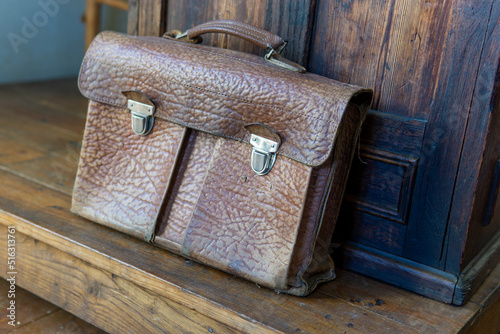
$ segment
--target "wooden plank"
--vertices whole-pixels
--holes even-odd
[[[36,240],[16,232],[16,268],[18,273],[16,279],[19,285],[23,287],[28,287],[36,294],[69,311],[111,333],[133,332],[138,333],[173,332],[205,332],[214,331],[218,333],[234,333],[230,328],[198,314],[194,311],[138,287],[133,283],[98,268]],[[4,226],[1,231],[2,237],[1,246],[6,248],[7,230]],[[6,265],[0,264],[2,274],[7,271]],[[59,325],[64,325],[64,319],[58,319],[63,322]]]
[[[100,29],[100,3],[96,0],[87,0],[86,3],[85,16],[84,14],[85,22],[85,48],[87,49],[96,35],[97,35]]]
[[[40,150],[33,149],[29,147],[22,143],[17,142],[13,140],[8,140],[8,138],[3,138],[0,141],[0,166],[4,166],[8,164],[16,163],[26,161],[42,157],[46,154]]]
[[[138,35],[139,31],[138,22],[139,24],[139,0],[129,0],[128,18],[127,27],[127,33],[131,35]]]
[[[485,334],[496,334],[500,333],[500,263],[493,270],[491,274],[486,279],[475,295],[471,297],[469,304],[477,304],[480,308],[461,329],[459,333],[468,334],[478,333]]]
[[[5,124],[11,124],[12,126],[11,131],[8,132],[14,136],[15,130],[23,131],[27,127],[23,127],[21,123],[24,120],[31,123],[38,123],[41,129],[41,130],[52,131],[74,135],[74,138],[82,137],[85,118],[74,114],[54,109],[50,107],[46,107],[41,105],[28,102],[24,102],[11,106],[7,103],[2,103],[3,110],[0,119]],[[85,106],[82,110],[86,110]]]
[[[41,334],[66,333],[79,334],[107,334],[105,332],[62,310],[59,310],[32,323],[16,329],[13,333],[18,334],[30,334],[34,333]]]
[[[393,255],[366,247],[361,244],[350,243],[343,246],[338,250],[336,260],[341,267],[359,272],[395,285],[441,301],[447,303],[452,303],[456,284],[457,278],[450,274],[404,259],[399,258]]]
[[[48,155],[35,159],[0,165],[0,169],[5,170],[29,180],[33,180],[45,186],[65,193],[71,196],[76,175],[79,156],[79,147],[73,147],[69,144],[67,150],[52,152]]]
[[[477,333],[484,334],[498,334],[500,331],[500,309],[499,305],[500,295],[500,290],[497,290],[495,295],[491,295],[491,299],[497,301],[482,308],[480,313],[465,326],[459,333],[462,334],[473,334]]]
[[[0,283],[0,333],[7,333],[19,328],[29,323],[37,320],[60,309],[52,304],[31,294],[27,291],[19,287],[14,287],[15,293],[12,299],[9,298],[10,283],[1,278]],[[11,312],[7,309],[10,305],[10,300],[14,300],[16,309],[15,319],[14,323],[14,327],[8,323],[12,320],[6,316]]]
[[[0,282],[0,333],[53,333],[62,331],[74,333],[95,333],[104,334],[104,332],[48,302],[30,293],[24,289],[18,286],[11,288],[11,284],[5,280],[1,279]],[[11,300],[15,301],[15,307],[16,311],[15,316],[14,326],[8,323],[12,320],[6,316],[11,312],[6,308],[10,306]],[[15,291],[11,298],[8,293],[11,291]]]
[[[138,35],[145,36],[160,36],[164,33],[166,12],[167,4],[167,0],[138,0],[138,27],[137,29]],[[132,11],[130,15],[135,15]]]
[[[54,81],[44,85],[39,83],[19,85],[0,86],[0,97],[2,108],[0,115],[0,122],[11,125],[0,132],[0,169],[7,170],[31,180],[36,180],[41,183],[67,193],[71,193],[80,151],[80,143],[83,133],[87,100],[77,92],[75,79]]]
[[[76,79],[65,79],[63,80],[51,81],[43,83],[35,83],[0,86],[0,98],[2,111],[0,114],[0,121],[4,124],[9,124],[9,130],[8,135],[17,139],[25,138],[15,134],[17,130],[22,134],[30,125],[23,126],[24,122],[36,123],[38,125],[32,127],[32,130],[45,131],[49,135],[53,132],[75,133],[80,142],[83,132],[84,124],[86,117],[86,112],[88,100],[82,96],[78,90]],[[18,140],[24,144],[25,140]],[[3,130],[1,134],[7,134]]]
[[[328,297],[319,292],[305,298],[277,294],[267,289],[260,289],[254,284],[206,267],[192,263],[151,245],[77,217],[68,212],[70,197],[0,171],[0,183],[3,189],[17,189],[10,193],[0,192],[0,208],[10,208],[0,212],[0,223],[10,225],[15,225],[19,233],[27,235],[84,261],[92,263],[92,267],[99,271],[106,269],[109,273],[191,309],[240,331],[251,331],[266,332],[270,329],[286,332],[300,331],[315,333],[320,332],[343,333],[347,331],[353,332],[352,323],[359,328],[369,328],[375,324],[381,328],[392,328],[396,331],[408,331],[408,327],[373,313],[364,314],[358,308],[332,297]],[[53,268],[53,278],[47,278],[47,283],[58,278],[64,268]],[[98,319],[92,320],[77,312],[72,312],[95,325]],[[41,259],[33,259],[26,268],[35,266]],[[47,298],[53,294],[58,295],[49,289],[43,296]],[[40,267],[50,269],[49,263]],[[357,315],[356,322],[353,322],[353,315]]]
[[[479,287],[480,285],[500,261],[500,230],[491,239],[482,249],[480,253],[472,260],[459,277],[456,288],[453,303],[456,305],[461,305],[470,298]]]
[[[456,272],[465,268],[488,241],[500,228],[500,213],[499,211],[487,227],[484,226],[485,214],[496,162],[500,157],[500,97],[500,5],[499,1],[494,1],[488,19],[488,27],[485,41],[481,55],[481,63],[474,81],[474,92],[460,163],[450,216],[450,236],[448,242],[448,257],[446,266],[447,270]],[[469,220],[469,226],[462,223]],[[468,238],[462,238],[466,233]]]
[[[0,133],[0,139],[4,145],[9,145],[11,148],[0,155],[0,169],[12,171],[29,179],[36,179],[49,186],[71,194],[79,154],[81,135],[46,122],[33,121],[31,118],[5,111],[0,114],[0,120],[9,119],[13,128],[7,127]],[[6,160],[1,160],[4,155]]]
[[[60,126],[55,122],[47,122],[47,120],[36,120],[31,117],[22,115],[22,112],[11,111],[8,109],[0,112],[0,121],[3,124],[9,124],[9,126],[4,127],[0,135],[5,138],[10,138],[10,140],[19,142],[32,149],[46,152],[61,151],[66,150],[69,144],[74,147],[79,145],[82,138],[82,130],[83,120],[78,123],[68,127]],[[39,114],[46,112],[38,109]],[[72,126],[75,130],[71,129]]]
[[[199,24],[218,19],[229,19],[244,22],[262,28],[278,35],[289,42],[283,54],[286,58],[302,64],[306,61],[312,28],[315,1],[310,0],[306,1],[284,0],[275,1],[255,0],[248,1],[204,0],[170,0],[168,5],[167,22],[167,30],[185,30]],[[262,50],[245,41],[238,38],[221,34],[210,34],[203,37],[206,45],[228,48],[258,54],[263,54]]]
[[[50,110],[54,112],[51,122],[60,122],[61,118],[66,121],[67,126],[71,125],[74,116],[85,120],[88,100],[82,96],[78,89],[76,78],[17,84],[0,85],[0,97],[3,110],[9,108],[21,113],[29,111],[29,115],[40,120],[44,120],[43,116],[36,116],[37,112],[43,115],[39,109]],[[47,122],[47,116],[45,116],[45,122]],[[61,113],[54,113],[58,111]]]
[[[383,112],[370,110],[363,124],[360,140],[363,145],[370,146],[379,150],[384,150],[406,156],[419,157],[427,121]],[[391,129],[390,133],[387,129]]]
[[[374,280],[362,275],[352,273],[348,276],[340,276],[334,284],[324,285],[319,289],[327,294],[339,298],[368,312],[373,312],[385,316],[423,333],[457,333],[462,327],[464,322],[479,310],[479,306],[473,303],[469,303],[463,307],[455,307],[452,315],[446,315],[450,310],[450,306],[439,301],[432,300],[408,291],[403,290],[379,281]],[[488,287],[489,292],[494,287]]]
[[[477,292],[465,306],[455,307],[436,301],[432,301],[426,298],[388,285],[384,283],[372,280],[364,276],[354,274],[344,277],[339,277],[335,284],[321,286],[321,291],[372,312],[383,315],[407,325],[416,330],[426,333],[500,333],[500,264],[498,264],[480,287]],[[451,308],[455,309],[453,315],[443,315]]]
[[[322,286],[317,292],[306,298],[277,295],[266,289],[260,289],[250,283],[190,262],[106,228],[87,222],[65,214],[55,193],[45,189],[33,190],[32,194],[40,207],[31,209],[16,207],[13,200],[9,206],[12,212],[22,211],[36,226],[12,215],[0,214],[0,221],[9,224],[15,224],[20,235],[26,233],[57,246],[62,252],[43,242],[30,241],[30,237],[19,237],[22,248],[18,253],[18,258],[27,263],[18,269],[19,284],[28,286],[43,298],[59,298],[51,301],[68,309],[89,322],[102,321],[101,306],[94,304],[111,298],[107,294],[119,295],[114,291],[119,291],[131,300],[137,300],[140,288],[148,290],[146,300],[157,300],[172,290],[171,284],[177,287],[177,293],[185,295],[175,297],[199,312],[207,302],[214,303],[209,312],[223,321],[240,322],[244,313],[257,332],[265,332],[268,327],[288,332],[298,329],[307,332],[355,333],[360,332],[385,333],[389,330],[408,333],[416,331],[442,333],[455,333],[457,328],[477,313],[477,304],[471,303],[461,309],[400,291],[396,288],[350,273],[339,271],[338,281]],[[51,223],[43,227],[32,218],[59,220],[48,211],[60,213],[58,232]],[[73,296],[87,300],[101,316],[94,319],[88,303],[72,300]],[[125,301],[112,301],[123,312]],[[267,326],[257,329],[254,324],[262,322],[264,318]],[[235,311],[238,315],[224,316],[220,313]],[[4,246],[6,238],[4,234],[0,238],[0,247]],[[47,204],[37,195],[43,193],[47,197]],[[6,207],[5,198],[0,198],[0,207]],[[237,331],[245,331],[249,328],[240,324]],[[6,272],[1,266],[5,261],[0,260],[0,272]],[[237,310],[233,297],[241,306]],[[148,309],[147,305],[139,304],[141,309]],[[72,309],[77,305],[86,311]],[[249,304],[251,294],[256,300]],[[86,261],[92,261],[97,265],[90,265]],[[28,273],[34,277],[24,279]],[[440,323],[438,319],[451,319]],[[127,270],[120,268],[126,263]],[[50,202],[55,208],[47,207]],[[80,236],[79,240],[74,240],[76,235]],[[69,257],[68,252],[75,253]]]

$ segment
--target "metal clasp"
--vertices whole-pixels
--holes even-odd
[[[249,141],[252,146],[251,165],[253,171],[259,175],[265,175],[270,172],[273,167],[276,160],[276,154],[281,144],[281,137],[277,132],[268,126],[260,123],[249,123],[244,126],[247,131],[250,132],[250,139]]]
[[[153,105],[145,104],[128,98],[127,106],[131,113],[131,126],[133,131],[138,135],[144,136],[148,134],[151,130],[154,124],[154,120],[155,106]]]
[[[263,137],[251,133],[250,142],[253,148],[251,158],[251,165],[252,169],[256,174],[261,175],[265,175],[270,172],[276,160],[276,152],[277,152],[279,143]]]
[[[273,64],[286,69],[296,72],[301,73],[305,73],[306,69],[302,66],[283,57],[281,54],[283,50],[286,47],[287,41],[276,50],[269,46],[265,55],[264,56],[265,60]]]
[[[171,30],[173,31],[166,32],[162,37],[164,38],[182,41],[183,42],[194,44],[200,43],[203,41],[200,35],[192,39],[188,37],[187,30],[186,32],[182,32],[178,30]]]

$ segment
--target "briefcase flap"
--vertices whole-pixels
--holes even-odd
[[[249,143],[250,135],[244,126],[251,123],[261,123],[275,130],[282,139],[278,154],[310,166],[318,166],[325,162],[331,154],[339,126],[346,111],[353,112],[362,112],[371,101],[371,91],[309,73],[298,73],[283,69],[267,62],[261,57],[236,51],[186,43],[157,37],[135,37],[113,32],[103,32],[94,40],[84,58],[79,77],[79,87],[84,96],[95,101],[120,107],[127,108],[127,99],[121,92],[135,90],[146,95],[156,106],[155,118],[162,119],[190,128],[216,135]],[[349,103],[362,108],[346,108]]]

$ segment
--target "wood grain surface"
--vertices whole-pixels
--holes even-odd
[[[62,158],[69,170],[75,170],[77,161],[72,155],[65,159],[67,147],[72,147],[73,139],[82,134],[85,111],[85,100],[77,95],[74,81],[57,81],[52,83],[26,84],[8,88],[9,92],[18,92],[31,97],[33,105],[39,106],[39,113],[18,109],[17,116],[23,120],[23,138],[4,126],[0,132],[0,139],[6,149],[0,156],[0,237],[0,249],[5,249],[7,226],[16,225],[18,274],[17,278],[19,285],[106,331],[120,333],[132,329],[140,332],[177,331],[206,332],[292,332],[299,331],[311,333],[379,333],[396,332],[455,333],[467,328],[485,328],[493,333],[498,329],[495,317],[500,301],[500,266],[495,269],[469,303],[459,308],[428,299],[352,272],[338,270],[338,279],[321,287],[308,298],[279,295],[270,290],[192,262],[120,233],[75,216],[69,210],[73,176],[68,173],[59,173],[60,183],[54,179],[51,162]],[[74,102],[63,129],[57,130],[52,121],[58,122],[59,94],[63,103],[71,104],[69,96],[73,96]],[[44,89],[50,91],[52,104],[42,109],[46,97],[35,92]],[[6,272],[6,252],[0,252],[0,275]],[[15,163],[29,163],[33,166],[20,172]],[[12,119],[11,113],[1,112],[0,121]],[[51,130],[52,138],[44,130]]]
[[[0,281],[0,333],[31,333],[50,334],[54,333],[95,334],[105,334],[105,332],[85,322],[71,314],[19,287],[15,287],[15,298],[9,299],[10,283],[2,279]],[[10,306],[10,300],[15,300],[16,312],[16,317],[14,322],[14,326],[8,323],[12,320],[7,317],[10,311],[6,308]]]
[[[461,224],[461,229],[448,228],[448,218],[455,189],[466,127],[468,123],[484,122],[485,115],[471,115],[471,109],[481,58],[480,50],[484,47],[487,35],[497,31],[497,19],[490,20],[494,1],[455,1],[437,2],[401,1],[345,1],[319,0],[315,24],[316,28],[311,49],[310,71],[341,80],[373,88],[375,95],[372,109],[427,120],[427,124],[419,159],[417,175],[402,257],[457,274],[463,250],[459,240],[466,232],[468,224],[462,224],[467,217],[455,220]],[[495,72],[499,55],[492,55],[488,61],[483,58],[483,64]],[[452,241],[453,253],[447,261],[445,250],[447,241]],[[491,96],[495,88],[488,83],[481,94]],[[458,232],[453,240],[444,238],[449,231]],[[474,189],[468,180],[460,185],[465,188]],[[470,202],[474,195],[469,193],[463,195]],[[477,249],[468,256],[469,260],[477,253]],[[469,152],[483,152],[471,147]],[[462,210],[470,210],[469,205]],[[463,161],[472,161],[466,157]],[[475,157],[475,163],[481,160]]]
[[[500,101],[500,5],[499,1],[494,1],[488,20],[488,28],[486,32],[477,78],[474,83],[475,87],[472,99],[469,121],[466,130],[461,163],[457,176],[458,183],[454,194],[453,205],[450,214],[451,231],[447,249],[450,259],[447,263],[447,270],[455,271],[464,269],[487,242],[495,232],[500,230],[500,202],[497,197],[495,214],[490,217],[487,224],[484,220],[488,209],[488,199],[493,181],[496,162],[500,157]],[[470,217],[471,223],[467,228],[462,222]],[[459,260],[458,256],[463,251],[463,260]],[[467,240],[462,239],[467,232]]]

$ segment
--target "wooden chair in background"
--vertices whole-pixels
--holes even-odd
[[[128,0],[86,0],[86,7],[85,11],[84,20],[86,26],[85,31],[85,46],[87,49],[94,38],[99,32],[100,28],[100,15],[101,5],[105,5],[127,11],[128,9]]]

